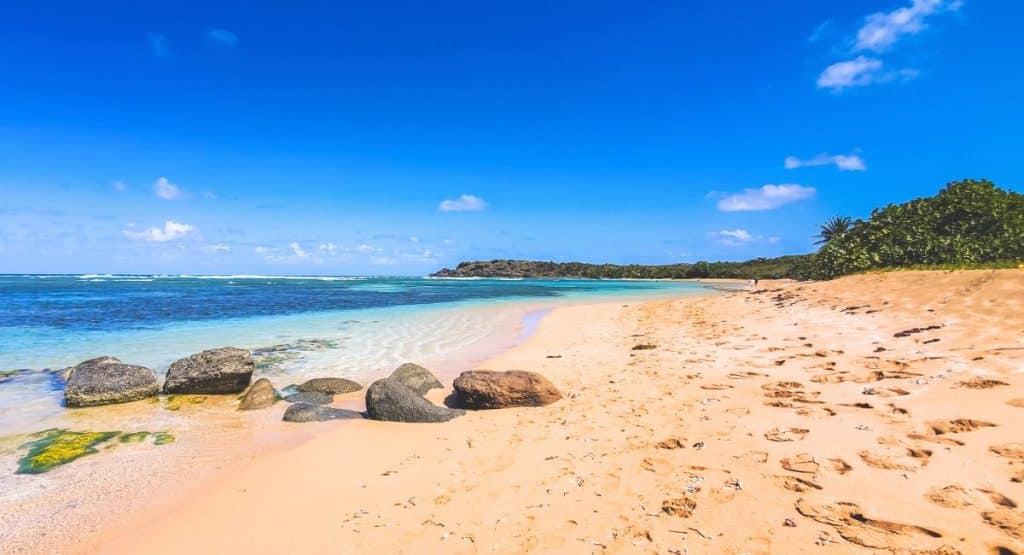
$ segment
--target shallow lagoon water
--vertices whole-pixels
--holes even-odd
[[[416,360],[445,375],[528,336],[548,308],[564,303],[610,299],[632,299],[702,293],[706,289],[695,283],[647,281],[450,279],[404,278],[225,276],[6,275],[0,277],[0,399],[0,435],[34,432],[49,424],[61,425],[63,383],[58,370],[96,356],[113,355],[124,361],[149,366],[161,374],[176,359],[205,349],[229,345],[252,349],[259,365],[255,377],[268,376],[278,388],[316,376],[343,376],[365,384],[384,375],[403,362]]]

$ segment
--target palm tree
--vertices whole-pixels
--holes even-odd
[[[820,230],[819,234],[815,236],[818,240],[814,244],[819,245],[826,244],[833,239],[842,235],[851,229],[852,222],[849,217],[843,217],[835,216],[827,220],[825,224],[820,226]]]

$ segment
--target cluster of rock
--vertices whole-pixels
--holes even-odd
[[[85,407],[128,402],[155,396],[160,392],[159,382],[153,370],[139,365],[125,364],[115,357],[105,356],[84,361],[69,370],[65,390],[65,405],[69,407]],[[249,385],[254,367],[251,355],[246,350],[228,347],[208,350],[174,362],[168,371],[163,389],[164,393],[225,394],[241,392]]]
[[[480,370],[464,372],[454,381],[453,392],[446,401],[449,406],[436,405],[424,396],[430,391],[444,386],[427,368],[411,363],[403,364],[386,378],[375,381],[367,388],[365,396],[366,413],[331,407],[335,395],[359,391],[363,386],[348,379],[332,377],[315,378],[285,389],[294,391],[283,397],[266,377],[250,383],[255,366],[250,351],[231,347],[204,351],[176,361],[170,366],[162,390],[169,394],[241,394],[238,410],[256,410],[269,408],[281,399],[291,404],[282,417],[287,422],[304,422],[359,418],[399,422],[444,422],[465,414],[465,409],[494,409],[523,406],[533,407],[546,405],[561,399],[561,393],[549,380],[536,373],[516,370],[503,372]],[[147,367],[123,363],[115,357],[105,356],[84,361],[68,371],[64,403],[69,407],[86,407],[134,401],[158,395],[161,389],[156,374]]]

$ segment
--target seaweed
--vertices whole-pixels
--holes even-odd
[[[182,395],[171,395],[167,398],[165,408],[166,410],[177,411],[187,405],[195,405],[204,403],[206,400],[206,396],[198,395],[192,395],[184,394]]]
[[[162,431],[153,433],[154,441],[154,445],[163,445],[174,442],[176,438],[173,434],[165,431]]]
[[[120,432],[113,431],[101,432],[76,432],[63,429],[48,429],[32,436],[39,438],[22,446],[30,450],[19,462],[18,474],[36,474],[46,472],[56,467],[77,459],[83,456],[96,453],[96,446],[118,436]]]
[[[138,432],[126,433],[119,436],[117,440],[121,443],[140,443],[144,441],[151,433],[147,431],[140,431]]]

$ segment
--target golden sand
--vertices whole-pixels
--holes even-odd
[[[706,298],[564,307],[551,312],[527,342],[487,362],[486,369],[532,369],[550,378],[566,396],[548,407],[475,412],[445,424],[404,424],[364,421],[315,424],[322,432],[301,445],[238,464],[208,488],[172,505],[139,512],[126,525],[102,530],[74,547],[78,550],[129,553],[244,552],[359,553],[526,553],[853,553],[877,551],[972,554],[1024,549],[1024,420],[1024,271],[874,273],[815,284],[762,282],[761,290]],[[435,390],[430,396],[437,403],[445,394]]]

